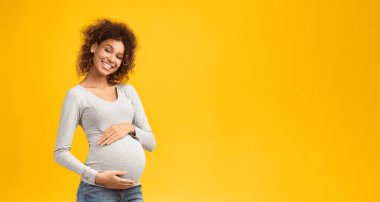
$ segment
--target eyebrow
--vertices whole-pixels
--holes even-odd
[[[113,46],[107,43],[107,44],[104,45],[111,47],[113,49],[114,49]],[[118,53],[123,55],[125,54],[123,53]]]

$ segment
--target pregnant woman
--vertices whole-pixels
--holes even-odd
[[[77,74],[85,77],[81,82],[67,91],[63,102],[54,154],[55,161],[64,167],[80,175],[81,178],[77,193],[77,202],[108,201],[131,201],[136,202],[143,201],[140,179],[145,166],[145,158],[144,149],[151,152],[156,146],[156,142],[137,91],[131,84],[127,84],[128,74],[134,67],[134,57],[136,46],[136,38],[132,31],[124,23],[111,21],[106,19],[100,19],[88,26],[82,32],[84,40],[78,55]],[[77,125],[81,126],[86,135],[89,145],[89,151],[86,161],[83,163],[70,153],[73,136]]]

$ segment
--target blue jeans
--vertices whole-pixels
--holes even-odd
[[[141,184],[136,186],[125,189],[110,189],[97,186],[86,183],[82,181],[80,181],[80,182],[77,193],[77,202],[142,202],[143,200],[141,188]]]

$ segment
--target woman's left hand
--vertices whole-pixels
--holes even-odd
[[[121,124],[117,124],[113,125],[102,134],[99,138],[97,143],[103,146],[104,145],[108,145],[116,141],[117,140],[122,138],[132,132],[133,134],[134,130],[134,126],[130,123],[123,123]]]

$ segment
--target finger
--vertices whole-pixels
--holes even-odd
[[[118,181],[117,182],[120,184],[125,185],[130,184],[132,183],[126,180],[127,179],[120,178],[116,180]]]
[[[127,174],[127,171],[114,171],[114,173],[117,177],[119,175],[123,175]]]
[[[109,134],[104,136],[104,137],[99,143],[99,144],[104,145],[104,143],[110,139],[112,139],[113,134],[111,131]]]
[[[125,189],[135,186],[133,185],[127,185],[123,188]]]
[[[118,182],[125,184],[135,184],[135,182],[133,180],[121,178],[122,177],[117,177]]]
[[[110,131],[110,129],[108,129],[100,136],[99,140],[101,138],[104,138]]]
[[[109,138],[103,143],[108,145],[111,144],[122,137],[120,136],[122,135],[118,134],[115,133],[109,137]]]
[[[113,130],[114,129],[110,128],[106,130],[99,138],[98,142],[99,144],[106,139],[107,139],[107,136],[108,138],[111,133],[112,135]]]
[[[124,188],[122,189],[126,189],[135,185],[131,183],[125,183],[120,185]]]
[[[132,186],[135,184],[132,182],[125,182],[121,183],[123,186]]]
[[[104,140],[106,136],[105,137],[105,132],[104,134],[100,136],[97,142],[99,145],[102,141],[103,143],[103,139]]]
[[[125,189],[131,187],[135,185],[135,183],[133,183],[133,181],[128,180],[128,182],[116,182],[118,183],[113,186],[117,189]]]
[[[129,184],[135,185],[134,184],[136,183],[132,180],[126,179],[123,180],[127,181],[124,183]]]
[[[104,133],[99,137],[98,144],[100,144],[102,142],[106,139],[107,139],[107,138],[109,135],[109,131]]]
[[[103,145],[101,146],[106,145],[112,143],[115,138],[115,137],[116,136],[112,135],[110,136],[100,144]]]
[[[126,189],[131,187],[134,185],[129,185],[122,184],[118,185],[115,189]]]
[[[108,143],[113,140],[114,137],[113,136],[109,136],[108,138],[101,143],[102,146],[107,144]]]

